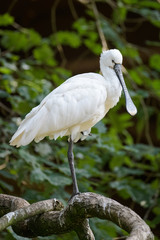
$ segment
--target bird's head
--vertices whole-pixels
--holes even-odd
[[[137,112],[137,110],[130,96],[126,86],[125,83],[122,72],[121,68],[123,59],[122,55],[118,49],[110,49],[112,50],[103,51],[100,57],[100,66],[102,73],[104,73],[106,68],[108,69],[112,69],[112,74],[114,70],[114,73],[116,73],[111,76],[113,76],[111,80],[113,81],[115,77],[116,79],[116,76],[119,80],[124,92],[126,101],[126,108],[128,112],[132,115],[135,115]],[[107,72],[108,74],[108,71]]]
[[[114,68],[115,64],[122,64],[123,59],[122,55],[118,49],[110,49],[112,50],[103,51],[100,58],[100,62],[101,66],[112,68]]]

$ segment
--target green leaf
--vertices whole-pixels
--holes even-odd
[[[157,118],[157,133],[156,131],[157,139],[159,139],[160,141],[160,113],[158,113]]]
[[[119,192],[120,191],[122,190],[127,192],[129,196],[133,199],[133,201],[137,202],[142,205],[140,206],[146,207],[148,206],[152,203],[152,199],[154,192],[150,187],[150,186],[146,184],[139,180],[127,180],[126,178],[126,180],[111,182],[110,185],[112,188],[116,188]]]
[[[160,79],[154,79],[152,83],[152,86],[154,90],[154,92],[159,98],[160,96],[160,89],[159,85],[160,83]]]
[[[128,43],[128,46],[125,46],[125,47],[121,49],[121,51],[123,55],[124,56],[129,57],[137,61],[139,64],[143,62],[142,61],[139,54],[138,50],[134,47],[131,47]]]
[[[134,81],[138,84],[141,85],[143,84],[143,80],[139,73],[135,68],[135,70],[133,69],[134,70],[129,70],[129,73]]]
[[[77,36],[77,33],[69,31],[60,31],[55,34],[51,36],[51,42],[53,46],[56,46],[58,44],[68,45],[69,46],[75,48],[79,47],[81,44],[81,40],[79,36],[78,34]]]
[[[43,64],[47,64],[51,66],[55,66],[56,64],[56,62],[54,58],[54,54],[52,48],[46,43],[43,44],[39,47],[38,47],[33,50],[33,54],[35,58],[36,59],[40,62],[39,63]]]
[[[51,152],[52,154],[52,149],[50,145],[47,143],[41,143],[41,142],[35,146],[35,151],[42,156],[44,156],[44,157],[50,154]]]
[[[102,19],[101,22],[102,28],[105,36],[107,40],[107,41],[111,41],[117,48],[124,48],[124,46],[125,46],[123,41],[119,35],[118,32],[119,34],[119,29],[115,29],[114,26],[115,25],[113,25],[108,21],[107,21],[104,19]]]
[[[126,7],[124,7],[120,6],[120,7],[115,8],[113,14],[114,22],[118,24],[120,24],[124,22],[126,18],[127,12],[127,11]]]
[[[126,4],[134,4],[138,2],[140,0],[124,0],[122,1]]]
[[[84,18],[79,18],[78,20],[74,22],[73,26],[74,30],[75,28],[76,30],[80,36],[88,36],[88,34],[89,34],[94,31],[95,31],[95,24],[93,23],[94,22]]]
[[[31,108],[27,100],[21,100],[23,99],[17,96],[13,96],[15,97],[12,97],[11,101],[13,109],[14,109],[14,111],[20,114],[27,114],[31,109]],[[14,98],[14,102],[13,100]]]
[[[0,26],[6,26],[11,25],[14,21],[14,17],[13,17],[7,13],[3,14],[5,15],[0,15]]]
[[[106,133],[107,131],[107,129],[105,125],[102,121],[99,122],[93,127],[98,130],[98,133]]]
[[[116,167],[115,166],[114,171],[119,178],[120,178],[124,177],[128,175],[128,176],[135,175],[140,176],[144,174],[144,170],[139,169],[137,168],[138,169],[129,168],[121,166],[120,167]]]
[[[139,9],[135,8],[132,8],[132,11],[137,13],[141,15],[147,19],[154,25],[158,27],[160,27],[160,12],[157,10],[155,10],[147,8],[143,8]]]
[[[146,45],[150,46],[159,47],[160,47],[160,42],[156,41],[154,41],[146,40]]]
[[[24,49],[27,44],[27,39],[25,34],[23,33],[17,32],[19,31],[13,31],[15,32],[8,30],[7,30],[3,32],[2,37],[1,43],[3,47],[4,47],[10,50],[11,51],[19,51]]]
[[[7,30],[1,31],[2,38],[1,42],[2,46],[10,50],[11,51],[26,51],[35,46],[39,45],[41,38],[39,34],[33,30],[29,29],[28,30],[24,30],[23,32]]]
[[[57,173],[49,171],[50,170],[45,170],[43,171],[39,168],[35,168],[31,173],[31,181],[36,183],[41,182],[48,181],[51,185],[56,186],[70,185],[72,181],[70,177],[69,178]]]
[[[36,164],[38,159],[37,160],[36,156],[33,155],[26,151],[25,148],[21,148],[19,151],[19,155],[23,160],[24,162],[36,168]]]
[[[14,190],[13,186],[9,184],[2,180],[0,180],[0,186],[5,189],[12,192]]]
[[[139,89],[136,91],[136,94],[140,96],[141,97],[145,98],[149,98],[149,92],[147,90]]]
[[[150,58],[149,62],[150,66],[151,67],[156,70],[160,71],[160,54],[153,54]]]
[[[91,39],[87,39],[85,40],[84,41],[85,45],[94,53],[97,55],[98,55],[102,52],[102,48],[100,44],[98,43],[96,43],[90,40]]]
[[[0,73],[7,74],[11,74],[12,71],[9,69],[5,67],[0,67]]]
[[[39,33],[32,29],[25,29],[25,32],[24,30],[27,39],[27,43],[24,47],[25,52],[26,51],[32,48],[33,47],[38,46],[41,42],[41,37]]]
[[[160,9],[160,5],[158,1],[157,2],[153,0],[152,1],[150,0],[142,0],[138,2],[138,5],[142,7],[144,7],[156,9]]]
[[[56,67],[58,68],[54,69],[54,71],[52,75],[51,74],[51,79],[52,79],[56,86],[58,86],[64,82],[64,80],[69,79],[67,78],[71,77],[72,74],[71,71],[68,70],[61,67]]]
[[[0,98],[5,98],[9,96],[9,95],[6,91],[2,90],[0,90]]]

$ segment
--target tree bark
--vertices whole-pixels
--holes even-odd
[[[60,234],[69,232],[74,231],[76,232],[80,240],[93,240],[95,239],[91,229],[89,225],[89,218],[97,217],[97,218],[109,220],[116,224],[120,227],[130,233],[126,240],[153,240],[154,237],[148,225],[133,211],[127,207],[124,206],[114,200],[104,197],[104,196],[92,193],[82,193],[75,196],[69,201],[67,206],[64,209],[61,202],[55,199],[47,200],[35,203],[31,205],[23,199],[3,194],[0,194],[0,216],[2,216],[0,219],[0,231],[11,225],[14,231],[19,235],[25,237],[48,236],[54,234]]]

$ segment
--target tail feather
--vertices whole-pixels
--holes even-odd
[[[14,137],[14,134],[10,141],[10,145],[19,147],[21,145],[19,144],[21,141],[21,139],[24,133],[24,131],[23,131],[18,135],[16,136],[18,137]]]
[[[26,121],[22,123],[16,132],[12,137],[10,141],[10,145],[17,146],[17,147],[22,146],[24,146],[30,143],[35,137],[37,130],[37,128],[33,128],[32,130],[29,126],[30,125],[30,121]]]
[[[17,146],[17,147],[26,145],[33,141],[37,136],[38,138],[38,133],[43,127],[43,119],[45,118],[46,114],[45,114],[46,109],[45,108],[41,108],[40,111],[36,111],[38,110],[36,106],[29,114],[27,114],[25,119],[24,119],[19,127],[15,133],[12,137],[10,141],[10,145]],[[39,116],[39,112],[40,114],[42,116]],[[43,110],[43,114],[41,114],[42,112]]]

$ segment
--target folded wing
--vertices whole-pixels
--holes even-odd
[[[28,145],[33,139],[37,142],[48,136],[55,139],[60,136],[71,135],[72,139],[76,141],[80,138],[80,133],[83,131],[90,131],[89,129],[105,115],[106,111],[105,106],[105,102],[107,98],[106,83],[102,76],[98,74],[90,73],[88,74],[81,74],[76,76],[69,79],[57,88],[44,98],[40,104],[36,107],[32,109],[30,113],[26,115],[25,119],[23,120],[18,129],[11,139],[10,144],[18,147],[22,145]]]

